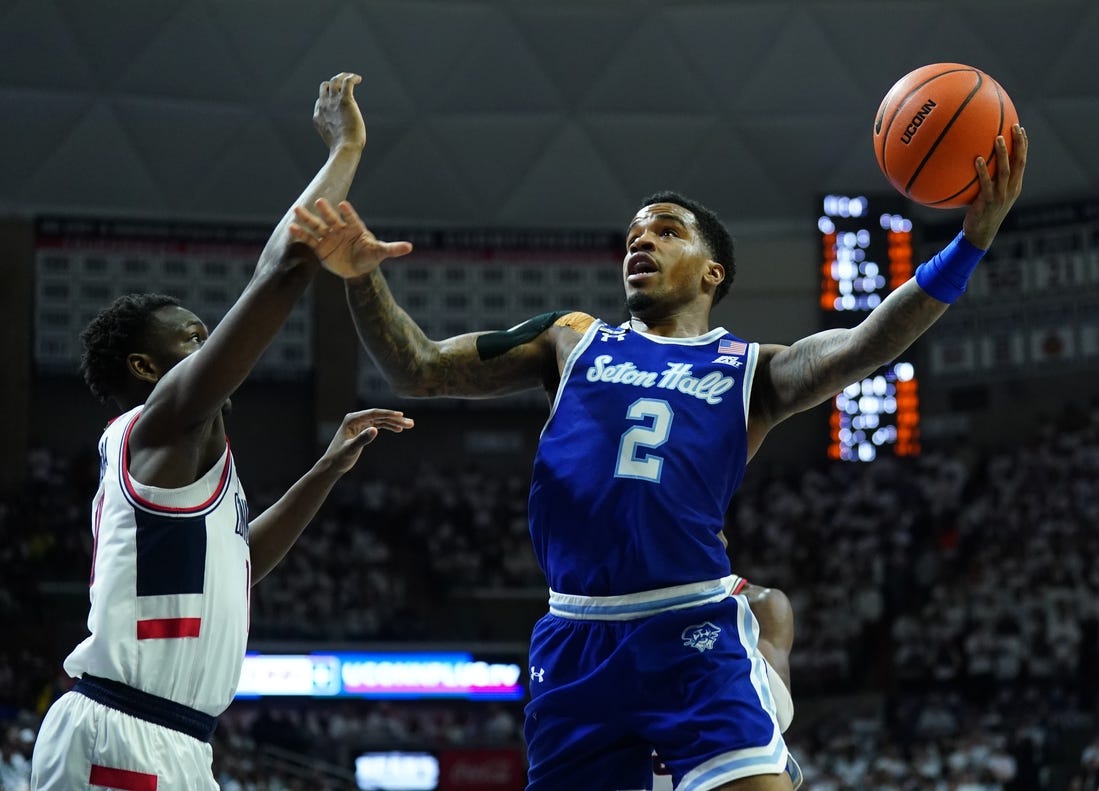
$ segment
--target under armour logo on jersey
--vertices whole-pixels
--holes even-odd
[[[537,668],[537,671],[534,666],[530,666],[530,681],[537,681],[540,683],[544,682],[545,668]]]
[[[612,339],[620,342],[625,339],[625,335],[628,330],[624,328],[605,328],[599,330],[600,334],[600,341],[606,342]]]
[[[719,627],[707,621],[701,624],[689,626],[682,632],[681,637],[686,647],[696,648],[700,653],[713,648],[721,631]]]
[[[234,498],[237,518],[236,520],[235,533],[243,538],[249,544],[249,512],[247,503],[238,493],[234,493]]]

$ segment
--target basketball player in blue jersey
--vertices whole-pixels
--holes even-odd
[[[382,429],[399,432],[413,425],[400,411],[370,410],[348,414],[323,457],[268,510],[252,519],[227,439],[223,415],[231,395],[245,379],[321,266],[312,250],[289,239],[289,212],[263,249],[252,280],[213,332],[172,298],[156,295],[126,295],[99,314],[83,332],[82,372],[94,395],[117,404],[123,413],[106,428],[100,441],[101,483],[92,504],[93,552],[88,636],[63,663],[77,684],[51,707],[41,727],[32,758],[32,788],[42,791],[106,788],[130,791],[187,791],[216,788],[209,741],[219,715],[232,701],[239,678],[248,635],[250,588],[280,561],[318,510],[336,481],[356,463],[363,449]],[[360,77],[345,72],[322,84],[313,119],[330,152],[327,161],[299,199],[343,199],[350,185],[365,142],[365,127],[352,92]]]
[[[406,396],[487,397],[542,386],[552,404],[534,462],[529,503],[530,530],[536,555],[549,583],[549,612],[534,628],[530,652],[530,693],[525,730],[529,756],[529,791],[649,789],[653,748],[671,770],[677,791],[789,791],[788,758],[758,642],[758,627],[744,596],[733,592],[735,581],[720,534],[726,509],[748,462],[776,423],[822,402],[905,351],[958,297],[1021,191],[1027,148],[1025,132],[1016,125],[1013,152],[998,138],[994,178],[982,158],[974,163],[981,192],[965,214],[962,233],[854,328],[819,332],[789,346],[756,344],[709,325],[711,306],[728,291],[734,272],[733,241],[719,218],[702,205],[672,192],[648,197],[628,224],[622,272],[630,320],[617,327],[572,311],[538,316],[508,330],[431,341],[395,302],[377,265],[393,245],[374,238],[348,204],[296,208],[295,238],[313,246],[326,267],[345,278],[349,302],[360,338],[395,391]]]
[[[794,615],[790,601],[783,590],[756,585],[740,577],[740,582],[733,587],[732,595],[743,594],[759,627],[758,648],[766,663],[769,684],[775,700],[776,716],[780,731],[784,733],[793,721],[794,706],[791,694],[790,656],[795,634]],[[653,791],[672,791],[671,772],[658,755],[654,754],[653,777]],[[787,768],[796,790],[800,785],[802,780],[801,768],[791,755]]]

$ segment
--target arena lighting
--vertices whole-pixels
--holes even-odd
[[[821,198],[816,221],[820,244],[819,274],[820,284],[818,301],[823,329],[848,328],[857,325],[894,290],[911,278],[914,271],[913,222],[904,216],[905,202],[897,195],[851,197],[830,193]],[[883,455],[915,456],[920,453],[920,405],[916,367],[907,357],[913,350],[907,351],[906,358],[885,366],[862,380],[850,384],[833,399],[830,417],[828,455],[830,459],[868,463]]]
[[[439,761],[433,754],[421,752],[389,751],[364,753],[357,757],[355,763],[355,774],[357,787],[362,791],[433,791],[438,787],[439,773]]]
[[[348,652],[321,652],[312,654],[268,654],[250,653],[245,656],[236,698],[257,698],[267,696],[329,698],[350,697],[377,699],[407,699],[454,698],[474,700],[518,700],[524,698],[523,671],[519,664],[479,660],[469,653],[457,652],[352,653]]]

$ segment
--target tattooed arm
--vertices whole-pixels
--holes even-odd
[[[751,450],[755,450],[769,429],[788,417],[825,401],[851,382],[856,381],[894,359],[906,349],[947,310],[948,305],[927,295],[914,280],[910,280],[891,294],[864,321],[854,328],[829,330],[809,336],[789,346],[761,346],[758,365],[752,388],[749,429]]]
[[[396,393],[416,397],[486,397],[506,394],[541,386],[550,391],[556,388],[558,373],[555,350],[558,337],[564,328],[554,322],[558,316],[536,317],[519,328],[545,317],[549,326],[534,327],[529,340],[509,345],[502,353],[491,356],[485,352],[486,342],[503,333],[469,333],[441,341],[430,340],[394,298],[381,272],[376,270],[364,276],[345,281],[349,307],[360,339]]]
[[[975,165],[982,190],[963,218],[963,233],[941,253],[917,270],[917,276],[895,291],[855,328],[831,330],[815,334],[788,346],[762,346],[752,388],[749,423],[749,454],[754,453],[771,427],[792,415],[816,405],[900,355],[944,313],[951,302],[963,293],[967,277],[990,245],[1021,190],[1028,146],[1025,131],[1017,125],[1012,130],[1013,150],[1010,156],[1004,138],[996,138],[996,174],[992,177],[983,158],[977,158]]]
[[[554,313],[535,317],[507,331],[467,334],[433,342],[396,302],[378,267],[385,259],[408,254],[413,247],[407,242],[384,242],[375,237],[348,202],[342,202],[337,209],[320,199],[314,212],[297,206],[291,236],[313,248],[325,268],[345,279],[348,302],[359,337],[396,393],[414,397],[491,397],[542,386],[549,392],[556,390],[561,363],[586,326],[582,314]]]

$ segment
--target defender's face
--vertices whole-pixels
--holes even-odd
[[[166,306],[153,313],[153,325],[150,332],[150,345],[158,363],[161,367],[161,377],[182,361],[202,348],[209,335],[206,325],[192,312],[179,306]],[[232,409],[231,399],[227,399],[221,409],[222,415],[228,415]]]
[[[692,212],[678,205],[669,203],[658,203],[642,208],[633,219],[627,231],[626,253],[623,262],[623,277],[628,305],[640,303],[653,304],[694,298],[698,294],[702,277],[710,260],[710,255],[700,236],[696,218]]]
[[[192,312],[180,306],[169,305],[159,309],[153,313],[153,324],[150,331],[149,338],[152,353],[164,368],[164,374],[181,361],[201,348],[209,334],[205,324]]]

